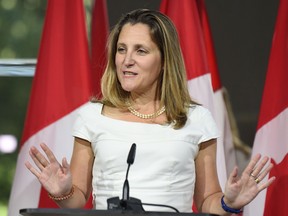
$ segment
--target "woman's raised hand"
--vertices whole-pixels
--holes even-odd
[[[30,149],[29,153],[34,162],[38,169],[34,167],[27,161],[25,164],[28,169],[37,177],[39,181],[46,190],[51,194],[56,197],[61,196],[70,192],[72,187],[72,178],[69,165],[66,158],[62,158],[62,165],[58,162],[53,153],[46,144],[42,143],[40,145],[47,157],[44,156],[36,147],[32,146]]]
[[[262,159],[260,154],[256,154],[252,159],[247,166],[240,177],[238,177],[238,171],[236,167],[230,175],[226,184],[225,191],[225,195],[224,200],[227,206],[237,209],[241,208],[253,200],[258,194],[260,192],[266,188],[271,185],[275,178],[274,176],[265,181],[267,174],[268,176],[270,171],[273,167],[273,165],[270,161],[269,158],[265,156]]]

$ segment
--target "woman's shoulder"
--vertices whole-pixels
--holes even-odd
[[[210,110],[207,108],[201,105],[194,104],[189,106],[188,116],[188,120],[189,119],[193,121],[214,121],[214,119]]]
[[[200,115],[198,114],[205,115],[210,115],[211,113],[209,109],[201,105],[195,104],[191,104],[189,107],[188,115],[190,116],[191,115]]]
[[[95,114],[95,112],[101,114],[103,105],[101,102],[92,102],[90,101],[86,103],[80,107],[79,112],[80,115],[93,114]]]
[[[187,125],[189,125],[192,127],[197,126],[197,128],[201,130],[204,135],[205,133],[206,138],[201,141],[203,141],[213,138],[219,137],[219,133],[216,122],[213,116],[211,111],[207,108],[203,106],[199,105],[191,105],[189,108],[188,121]]]

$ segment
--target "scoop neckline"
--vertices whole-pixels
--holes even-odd
[[[130,123],[142,125],[153,126],[151,125],[155,126],[159,126],[164,127],[164,126],[166,127],[172,125],[170,124],[163,124],[151,123],[139,122],[129,121],[118,119],[113,118],[108,116],[103,115],[102,111],[104,106],[104,104],[100,103],[100,107],[101,106],[99,111],[101,112],[97,113],[103,118],[108,119],[110,121],[120,122],[127,123],[132,124]]]

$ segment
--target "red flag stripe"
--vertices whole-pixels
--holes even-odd
[[[206,8],[204,0],[197,0],[198,9],[202,28],[203,32],[203,35],[205,43],[206,53],[207,55],[208,67],[211,74],[213,91],[217,91],[217,90],[221,89],[222,85],[220,79],[215,51],[213,41],[210,25]]]
[[[204,38],[208,65],[211,76],[213,89],[214,93],[214,102],[215,110],[217,110],[217,114],[214,117],[216,121],[218,127],[221,134],[218,140],[219,145],[217,146],[218,156],[217,155],[218,164],[227,164],[222,171],[218,166],[218,172],[227,172],[227,175],[219,176],[219,179],[223,186],[226,182],[227,177],[236,165],[236,158],[235,149],[233,143],[233,138],[232,131],[230,125],[229,117],[224,98],[224,93],[220,79],[215,51],[213,42],[212,33],[210,29],[210,25],[206,8],[204,0],[196,0],[197,4]],[[223,155],[220,154],[222,151]]]
[[[40,104],[46,108],[42,111],[47,115],[43,115],[42,122],[37,119],[38,126],[35,130],[40,129],[45,126],[54,122],[74,110],[81,105],[88,101],[89,97],[92,93],[91,88],[91,79],[88,48],[88,44],[85,25],[85,18],[83,1],[72,1],[74,2],[49,0],[47,10],[41,44],[40,52],[38,57],[39,61],[37,65],[35,77],[35,89],[32,87],[31,109],[28,113],[28,126],[33,126],[33,119],[29,119],[29,114],[36,115]],[[49,198],[45,189],[41,188],[39,203],[39,208],[58,208],[57,204]],[[43,86],[43,82],[50,85]],[[64,157],[66,152],[62,152]],[[44,96],[40,98],[40,94]],[[27,131],[30,129],[27,126]],[[30,130],[31,133],[35,132]],[[50,145],[53,143],[47,143]],[[61,145],[59,142],[57,145]]]
[[[162,0],[160,7],[160,11],[169,16],[177,28],[178,34],[182,36],[179,38],[186,67],[188,80],[198,77],[205,74],[209,73],[207,61],[205,61],[206,57],[205,45],[204,38],[202,33],[198,10],[197,9],[196,1],[185,0],[181,0],[181,2],[176,1]],[[190,26],[187,28],[185,28],[183,22],[185,22],[185,26]],[[181,10],[181,16],[179,13]]]
[[[82,0],[67,1],[49,0],[48,3],[36,70],[35,76],[33,82],[31,95],[23,133],[21,149],[19,153],[9,204],[9,216],[18,215],[20,208],[46,207],[44,208],[58,207],[48,197],[46,191],[42,190],[37,178],[30,173],[23,164],[28,160],[33,163],[29,156],[29,148],[33,145],[37,145],[42,142],[46,143],[54,153],[59,162],[65,155],[69,162],[73,147],[72,126],[76,116],[77,108],[86,103],[91,95],[91,76],[88,47],[88,43],[86,30],[84,8]]]
[[[97,96],[101,96],[101,87],[100,83],[103,72],[105,67],[106,61],[106,43],[108,36],[109,28],[109,24],[107,10],[106,0],[95,0],[94,3],[92,16],[91,35],[91,55],[92,75],[93,93]]]
[[[286,108],[288,107],[288,95],[286,89],[288,78],[288,60],[287,62],[288,54],[288,0],[280,0],[277,19],[273,39],[273,43],[271,49],[266,79],[262,101],[258,124],[257,128],[260,128],[275,117]]]
[[[82,1],[65,1],[49,0],[48,3],[44,27],[35,75],[33,82],[31,96],[26,118],[22,140],[22,145],[30,137],[38,131],[67,114],[88,100],[91,94],[90,63],[89,63],[87,38],[84,20],[84,9]],[[67,72],[70,76],[64,77],[63,71]],[[43,113],[49,113],[49,115],[43,115]],[[82,88],[86,86],[89,88]]]
[[[244,215],[247,216],[262,215],[267,216],[282,215],[288,211],[287,205],[288,195],[287,187],[283,184],[287,181],[288,175],[287,169],[288,163],[288,136],[287,132],[288,128],[288,96],[285,90],[288,79],[288,64],[287,60],[288,56],[288,1],[284,0],[280,0],[271,49],[267,71],[265,84],[258,123],[258,126],[253,147],[253,154],[260,153],[269,156],[274,166],[270,172],[268,177],[276,176],[276,178],[272,185],[258,195],[253,202],[252,202],[244,208]],[[265,179],[261,181],[267,181],[267,177]]]

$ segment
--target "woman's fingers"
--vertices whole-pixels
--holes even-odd
[[[51,162],[49,163],[52,163],[57,162],[58,164],[57,160],[53,153],[48,147],[46,144],[42,143],[40,145],[43,150],[47,156],[49,161]]]
[[[262,180],[266,179],[267,175],[269,175],[270,172],[273,167],[273,165],[270,161],[269,157],[266,156],[262,158],[260,154],[256,154],[249,163],[247,167],[244,171],[245,174],[249,176],[249,182],[253,185],[257,184],[257,188],[258,192],[259,192],[271,185],[275,178],[276,177],[272,177],[267,180],[263,181]]]
[[[32,174],[34,174],[39,180],[40,174],[28,161],[26,163],[25,161],[25,166],[29,169]]]
[[[64,174],[68,174],[70,170],[70,166],[67,161],[66,157],[65,156],[62,160],[62,171]]]
[[[269,157],[266,156],[262,158],[260,154],[258,154],[254,156],[246,168],[243,173],[244,173],[249,176],[255,180],[259,183],[259,177],[262,179],[269,173],[273,166],[270,165],[272,165],[270,162]],[[267,166],[268,162],[270,164]]]
[[[232,184],[237,180],[238,172],[238,167],[234,167],[234,168],[230,174],[228,179],[228,183],[231,184]]]
[[[274,176],[269,179],[267,180],[269,181],[262,182],[270,172],[273,167],[273,164],[270,163],[263,171],[261,170],[259,174],[254,178],[256,183],[258,184],[258,187],[260,191],[266,188],[273,182],[275,178]]]
[[[46,144],[42,143],[40,145],[46,156],[42,153],[34,146],[31,147],[29,153],[30,156],[35,164],[39,169],[42,172],[45,168],[51,164],[56,163],[57,163],[57,166],[60,166],[53,153],[48,147]],[[29,162],[27,169],[29,166],[30,170],[29,168],[30,172],[32,168],[33,172],[33,174],[38,176],[40,175],[39,172],[36,172],[36,168],[35,170]]]
[[[30,149],[29,153],[36,166],[42,171],[45,167],[49,165],[49,163],[43,154],[38,151],[38,149],[33,146]]]
[[[254,168],[252,172],[251,171],[250,176],[254,178],[255,179],[257,179],[262,172],[267,174],[271,169],[270,168],[268,172],[267,173],[267,168],[262,171],[265,166],[266,166],[267,162],[269,162],[269,158],[267,157],[263,157],[259,162]],[[269,169],[269,166],[268,167]]]
[[[248,164],[243,173],[248,174],[246,175],[251,175],[251,174],[255,168],[256,164],[257,164],[261,157],[261,156],[260,154],[256,154],[251,160]]]
[[[259,187],[259,191],[261,191],[271,185],[276,178],[277,177],[273,176],[272,177],[267,180],[269,181],[262,182],[260,185],[259,183],[258,189]]]
[[[270,164],[270,165],[266,167],[263,171],[261,170],[257,171],[259,170],[255,171],[255,180],[256,178],[258,182],[259,180],[259,182],[263,180],[273,167],[273,164]]]

